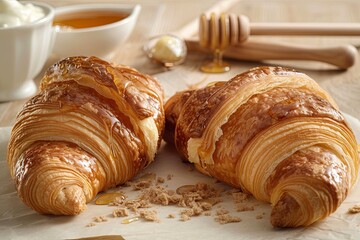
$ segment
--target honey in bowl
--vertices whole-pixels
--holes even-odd
[[[83,11],[85,12],[69,13],[57,16],[56,16],[53,22],[53,26],[60,26],[61,28],[74,29],[78,29],[96,27],[113,23],[119,21],[128,17],[129,13],[124,12],[106,11]]]

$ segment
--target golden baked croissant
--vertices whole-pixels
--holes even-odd
[[[257,199],[272,203],[271,224],[277,227],[289,227],[306,226],[324,218],[336,210],[345,198],[357,179],[359,160],[356,141],[354,135],[333,101],[327,93],[318,86],[314,80],[304,74],[278,67],[260,67],[238,75],[227,82],[218,82],[201,89],[178,92],[165,103],[166,124],[164,139],[168,142],[173,142],[180,154],[194,164],[200,171],[254,195]]]
[[[59,62],[48,69],[41,82],[40,93],[28,101],[18,115],[17,120],[13,128],[8,148],[8,164],[19,195],[25,204],[40,213],[60,215],[73,215],[78,214],[86,208],[86,203],[92,200],[97,193],[119,184],[125,183],[153,160],[160,143],[164,127],[163,91],[159,83],[149,76],[144,75],[129,67],[112,65],[95,57],[70,57]]]

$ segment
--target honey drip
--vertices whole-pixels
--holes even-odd
[[[122,193],[116,192],[113,192],[109,193],[105,193],[97,198],[95,202],[96,205],[107,205],[113,202],[117,199],[125,199],[125,197]]]
[[[226,20],[225,14],[222,14],[218,20],[216,16],[213,12],[208,21],[205,15],[200,16],[200,44],[202,47],[210,49],[213,53],[213,61],[205,64],[200,67],[200,70],[207,73],[221,73],[226,72],[230,70],[230,64],[224,61],[223,60],[223,51],[229,46],[230,38],[228,31],[229,24]]]
[[[132,218],[128,218],[121,221],[122,224],[129,224],[133,222],[139,221],[139,217],[130,217]]]

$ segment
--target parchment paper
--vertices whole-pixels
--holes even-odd
[[[210,239],[333,239],[360,239],[360,214],[348,214],[347,210],[355,204],[360,204],[360,190],[357,184],[337,211],[324,220],[307,228],[287,229],[274,229],[269,221],[271,207],[267,204],[254,200],[255,210],[246,212],[236,212],[231,195],[223,195],[224,202],[214,206],[215,211],[218,205],[230,211],[230,215],[239,217],[243,220],[238,223],[220,224],[214,220],[214,216],[203,216],[192,217],[190,221],[183,222],[179,220],[179,213],[183,208],[175,206],[165,206],[155,205],[150,209],[156,209],[161,221],[157,223],[142,220],[128,224],[121,224],[122,218],[112,218],[112,211],[117,207],[96,205],[92,202],[88,204],[88,210],[76,217],[60,216],[51,216],[41,215],[26,207],[18,197],[11,180],[6,162],[6,149],[11,128],[0,128],[0,239],[70,239],[93,236],[120,234],[126,239]],[[183,162],[172,147],[163,143],[154,163],[147,168],[144,172],[155,172],[158,176],[166,178],[169,173],[174,175],[173,180],[167,180],[163,185],[170,189],[175,189],[180,186],[200,182],[208,183],[227,190],[232,189],[223,183],[215,183],[214,179],[203,175],[195,171],[189,171],[189,164]],[[360,139],[360,121],[348,115],[345,115],[356,133],[358,139]],[[134,198],[139,194],[128,187],[119,187],[109,191],[120,190],[125,192],[129,199]],[[85,226],[93,221],[93,217],[106,216],[109,221],[97,223],[91,227]],[[175,214],[175,219],[167,218],[168,214]],[[265,213],[262,219],[255,218]]]

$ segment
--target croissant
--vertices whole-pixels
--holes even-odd
[[[251,194],[258,200],[269,202],[272,206],[271,222],[274,227],[290,227],[307,226],[326,217],[339,207],[356,181],[358,174],[359,159],[356,140],[352,131],[330,96],[318,86],[316,82],[304,74],[279,67],[259,67],[238,75],[227,82],[216,82],[201,89],[178,92],[165,103],[166,122],[164,139],[169,143],[175,144],[177,151],[186,159],[195,164],[198,170]]]
[[[78,214],[86,209],[86,203],[92,200],[98,193],[116,185],[123,184],[154,160],[155,154],[159,146],[164,129],[165,119],[163,105],[163,90],[156,80],[133,69],[125,66],[114,66],[95,57],[71,57],[60,61],[48,69],[41,81],[39,93],[27,102],[18,115],[12,131],[8,149],[8,165],[18,193],[24,203],[39,213],[59,215],[74,215]]]

